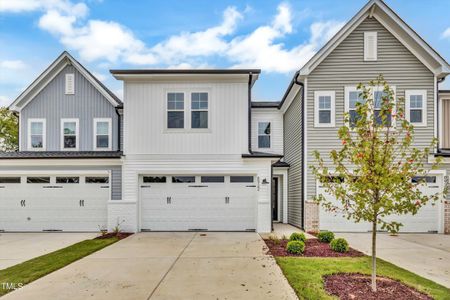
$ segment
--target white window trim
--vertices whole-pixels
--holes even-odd
[[[165,117],[164,119],[165,123],[164,127],[166,131],[173,132],[185,132],[189,123],[187,119],[189,117],[189,113],[186,113],[190,110],[187,107],[189,101],[187,99],[187,94],[189,94],[185,91],[175,90],[169,90],[171,91],[166,91],[165,96],[164,102],[165,112]],[[168,125],[168,113],[171,111],[183,111],[184,115],[184,119],[183,128],[169,128]],[[170,94],[171,93],[180,93],[184,95],[184,106],[183,110],[177,109],[168,109],[168,94]]]
[[[32,119],[28,119],[28,123],[27,142],[27,147],[28,151],[46,151],[46,119],[44,118],[30,118]],[[31,123],[35,123],[33,122],[41,122],[43,125],[43,134],[42,132],[43,137],[42,142],[43,140],[43,147],[41,148],[33,148],[31,144]]]
[[[349,107],[349,93],[352,92],[363,92],[360,90],[355,86],[345,86],[344,89],[344,94],[345,92],[344,99],[345,99],[344,108],[345,113],[349,113],[350,108]],[[396,94],[396,86],[391,86],[389,87],[393,90],[394,96],[394,105],[392,113],[393,116],[396,112],[396,105],[397,101]],[[372,91],[372,97],[374,97],[374,95],[375,91],[379,91],[384,89],[384,87],[378,86],[379,87],[374,87]],[[390,129],[391,128],[394,128],[396,125],[395,119],[393,117]],[[346,126],[350,126],[350,125],[347,121]]]
[[[65,94],[68,95],[74,95],[75,93],[75,74],[73,73],[69,73],[65,74]],[[73,90],[69,90],[68,87],[67,80],[68,82],[68,77],[72,77],[73,86]]]
[[[263,121],[264,120],[259,120],[257,123],[257,149],[260,150],[272,150],[273,142],[272,137],[273,127],[272,129],[273,123],[271,120]],[[270,125],[270,132],[269,136],[270,138],[270,147],[265,147],[261,148],[259,145],[259,135],[260,137],[259,130],[259,124],[261,123],[269,123]],[[263,136],[268,136],[266,135],[265,135]]]
[[[335,127],[335,91],[315,91],[314,93],[315,105],[314,112],[315,110],[314,121],[314,127]],[[319,120],[319,97],[323,96],[328,96],[331,98],[330,117],[330,123],[320,123]]]
[[[378,44],[377,32],[364,32],[364,42],[363,40],[364,46],[364,61],[377,61],[378,55],[378,50],[377,52]],[[375,46],[374,53],[374,57],[369,57],[369,50],[367,41],[370,36],[374,37],[374,48]]]
[[[61,121],[61,128],[60,132],[61,132],[60,146],[62,151],[79,151],[79,119],[77,118],[62,118]],[[76,147],[74,148],[64,148],[64,123],[66,122],[75,122],[76,124],[76,128],[75,132],[76,138]]]
[[[94,118],[93,123],[93,149],[96,151],[112,151],[112,142],[113,144],[112,137],[112,119],[110,118]],[[107,122],[108,124],[108,147],[106,148],[101,147],[97,147],[97,123],[99,123],[100,122]]]
[[[410,123],[416,127],[426,127],[427,125],[427,90],[405,90],[405,117]],[[422,97],[422,122],[411,122],[410,119],[410,96],[412,96],[413,95],[421,95]]]
[[[190,125],[188,129],[196,132],[203,131],[209,131],[210,125],[210,97],[211,93],[208,91],[202,91],[192,90],[194,91],[189,91],[189,100],[188,102],[189,106],[187,110],[189,115],[189,125]],[[206,128],[193,128],[192,125],[192,112],[194,112],[195,111],[206,111],[208,115],[208,127]],[[206,93],[208,96],[208,109],[192,109],[192,94],[194,93]]]

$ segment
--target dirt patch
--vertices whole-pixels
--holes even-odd
[[[325,290],[330,294],[338,297],[342,300],[389,300],[393,299],[398,300],[411,300],[415,299],[420,300],[434,300],[429,296],[414,289],[398,281],[383,277],[377,277],[377,291],[375,294],[371,289],[371,278],[367,275],[346,273],[342,273],[338,274],[324,276],[324,282]]]
[[[115,233],[109,232],[111,233],[102,234],[102,235],[95,238],[96,239],[105,239],[114,237],[118,237],[119,240],[121,240],[133,234],[134,233],[125,232]]]
[[[301,255],[297,255],[286,252],[286,246],[289,240],[276,240],[266,239],[265,242],[268,248],[268,253],[274,256],[290,256],[297,257],[301,256],[304,257],[357,257],[364,256],[364,254],[352,248],[350,248],[348,252],[344,253],[335,252],[330,248],[329,244],[320,242],[316,239],[307,239],[305,246],[305,252]]]

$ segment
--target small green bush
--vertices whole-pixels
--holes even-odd
[[[292,241],[302,241],[303,243],[306,242],[306,237],[304,233],[297,233],[295,232],[291,234],[289,240]]]
[[[287,247],[286,248],[287,252],[291,253],[292,254],[301,254],[304,252],[305,248],[305,243],[301,241],[291,241],[287,243]]]
[[[347,241],[343,238],[336,238],[338,239],[333,239],[330,244],[330,248],[334,251],[343,253],[348,251],[349,249],[349,245]]]
[[[326,243],[330,243],[334,238],[334,233],[330,231],[322,231],[318,233],[317,237],[320,242]]]

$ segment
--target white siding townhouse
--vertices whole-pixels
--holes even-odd
[[[437,156],[443,156],[445,161],[440,170],[430,171],[424,193],[441,192],[448,179],[447,171],[450,167],[450,95],[448,91],[439,92],[438,85],[450,72],[449,64],[381,0],[371,0],[306,64],[295,74],[281,102],[252,102],[252,88],[260,73],[258,69],[164,70],[111,70],[112,75],[124,84],[124,104],[66,51],[61,55],[9,107],[18,116],[20,125],[20,146],[18,152],[0,153],[0,231],[94,231],[119,225],[125,231],[247,231],[270,232],[273,222],[288,223],[306,230],[327,229],[338,231],[369,231],[367,224],[352,222],[326,212],[312,202],[314,196],[325,191],[314,178],[309,168],[314,162],[312,152],[317,149],[325,156],[332,149],[340,147],[336,132],[343,124],[343,113],[352,110],[357,99],[356,85],[382,74],[395,89],[396,97],[406,97],[408,118],[416,127],[416,147],[426,147],[434,136],[439,139],[439,146],[429,158],[430,162]],[[450,232],[450,204],[446,198],[436,204],[425,207],[416,216],[399,216],[404,225],[403,232]]]

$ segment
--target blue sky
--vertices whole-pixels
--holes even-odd
[[[347,21],[365,4],[367,0],[322,0],[260,1],[254,0],[227,1],[193,0],[189,1],[101,0],[0,0],[0,85],[0,105],[7,105],[43,71],[63,50],[67,50],[121,97],[122,85],[109,74],[109,69],[118,68],[228,68],[232,67],[261,68],[262,74],[254,89],[254,100],[280,100],[293,74]],[[413,28],[445,58],[450,61],[450,0],[386,0],[388,4]],[[450,88],[450,79],[443,84],[442,88]]]

